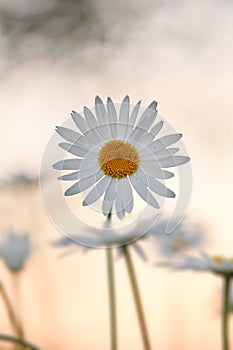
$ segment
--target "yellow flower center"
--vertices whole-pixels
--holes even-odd
[[[137,171],[140,161],[138,153],[134,146],[128,143],[118,140],[108,141],[100,150],[98,159],[101,169],[104,171],[105,175],[115,178],[119,179],[133,174]]]
[[[213,261],[218,264],[221,264],[223,260],[223,257],[218,255],[219,256],[213,256]]]
[[[183,249],[187,246],[187,242],[184,238],[180,237],[178,237],[173,241],[171,246],[172,250],[177,251],[179,251]]]

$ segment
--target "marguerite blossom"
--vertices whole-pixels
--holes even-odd
[[[186,253],[195,249],[200,249],[204,242],[204,227],[197,223],[193,222],[186,218],[181,222],[179,224],[178,218],[171,219],[162,219],[151,228],[147,236],[153,244],[153,246],[159,250],[161,254],[170,258],[174,258],[182,254]],[[168,226],[173,228],[171,232],[168,233]]]
[[[5,235],[0,245],[0,257],[4,262],[9,269],[13,272],[17,272],[22,269],[26,261],[30,254],[31,250],[31,243],[28,236],[24,234],[25,235],[12,231],[8,231]]]
[[[171,261],[159,263],[159,265],[165,267],[169,267],[173,269],[182,270],[190,270],[206,272],[210,272],[221,275],[229,276],[233,277],[233,257],[229,258],[218,255],[211,256],[202,252],[200,256],[183,256],[176,261]]]
[[[71,113],[75,128],[56,127],[56,131],[66,142],[59,143],[60,147],[76,157],[58,161],[52,166],[58,170],[73,170],[73,172],[60,176],[60,180],[76,181],[65,192],[65,196],[72,196],[80,193],[88,189],[89,191],[83,201],[83,206],[88,206],[95,202],[103,196],[102,211],[105,216],[115,211],[120,219],[133,210],[133,188],[143,200],[154,208],[159,208],[159,204],[153,193],[163,197],[175,197],[175,193],[163,185],[161,181],[170,178],[175,174],[165,169],[186,163],[190,157],[176,155],[179,150],[177,147],[169,147],[181,139],[182,135],[178,133],[164,136],[157,138],[158,134],[163,127],[164,121],[155,122],[158,112],[155,100],[141,113],[140,100],[133,108],[127,95],[120,106],[119,114],[112,100],[108,97],[106,106],[98,96],[95,100],[95,112],[84,106],[83,116],[76,112]]]
[[[89,239],[90,246],[84,246],[79,244],[80,236],[73,235],[69,237],[64,237],[54,242],[52,245],[56,247],[66,248],[68,249],[65,255],[74,252],[78,250],[83,252],[87,252],[94,248],[92,246],[94,241],[96,246],[103,247],[115,247],[117,252],[117,256],[118,258],[122,256],[122,251],[121,247],[125,245],[130,245],[137,255],[145,261],[148,259],[140,243],[141,238],[135,239],[135,233],[137,237],[142,237],[147,230],[149,226],[151,221],[144,221],[143,223],[139,222],[136,223],[133,228],[130,228],[125,234],[119,231],[111,228],[100,229],[88,228],[83,228],[83,230],[87,236],[85,236],[86,242]]]

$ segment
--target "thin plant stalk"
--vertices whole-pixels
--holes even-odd
[[[224,288],[223,295],[222,314],[222,342],[223,350],[228,350],[230,349],[229,342],[228,323],[229,315],[229,300],[230,282],[231,278],[229,275],[225,275],[227,276],[224,276]]]
[[[142,304],[138,285],[134,268],[129,249],[127,245],[123,245],[125,246],[122,246],[123,251],[126,262],[127,267],[131,285],[135,303],[137,313],[143,341],[144,347],[145,350],[151,350],[151,347],[147,330]]]
[[[19,316],[21,313],[21,311],[19,307],[21,305],[21,303],[19,299],[19,273],[17,273],[13,274],[13,281],[12,279],[13,284],[13,288],[15,292],[15,298],[16,304],[18,307],[16,310],[16,312],[18,323],[19,330],[18,337],[19,338],[22,340],[24,339],[24,332],[21,321],[19,317]]]
[[[113,255],[113,249],[111,248],[106,248],[107,261],[108,279],[109,297],[110,317],[110,326],[111,346],[111,350],[117,350],[117,334],[116,313],[116,302],[115,289],[114,276]]]
[[[117,325],[116,304],[115,286],[114,275],[114,269],[113,252],[113,248],[108,247],[107,249],[106,247],[107,270],[108,278],[109,298],[110,318],[110,330],[111,346],[111,350],[117,350]],[[108,216],[107,221],[107,225],[110,224],[111,218],[111,212]]]
[[[22,330],[18,322],[16,317],[12,306],[7,293],[2,283],[0,281],[0,293],[4,302],[5,306],[7,310],[8,316],[10,320],[13,332],[17,335],[18,338],[22,339]]]
[[[7,335],[3,334],[0,334],[0,341],[5,341],[10,342],[21,345],[22,346],[27,349],[36,350],[40,350],[39,348],[32,344],[24,340]]]

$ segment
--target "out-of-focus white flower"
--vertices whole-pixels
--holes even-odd
[[[191,251],[195,249],[199,249],[203,245],[204,239],[204,228],[200,224],[192,222],[185,218],[181,223],[178,223],[178,219],[173,219],[168,221],[167,219],[163,219],[151,228],[147,237],[151,237],[150,238],[153,244],[159,250],[162,255],[173,258],[180,254],[183,254]],[[170,227],[174,227],[171,233],[167,233],[167,228],[168,222]]]
[[[118,258],[122,256],[122,246],[126,245],[130,245],[134,250],[140,258],[147,262],[147,257],[139,241],[143,240],[143,235],[151,225],[151,220],[147,220],[149,221],[139,222],[126,232],[121,232],[117,230],[113,230],[112,228],[99,229],[95,229],[91,228],[85,230],[85,234],[90,235],[85,237],[87,243],[89,238],[90,246],[84,246],[79,244],[80,236],[76,236],[64,237],[51,244],[56,247],[70,248],[69,250],[65,255],[72,252],[79,250],[83,252],[87,252],[94,248],[92,246],[93,244],[99,247],[111,247],[116,248]],[[142,238],[135,240],[135,231],[137,236]]]
[[[157,102],[153,101],[140,116],[140,101],[131,109],[129,97],[124,98],[120,107],[119,116],[112,100],[108,97],[106,107],[101,99],[97,96],[95,102],[95,113],[84,106],[84,117],[72,111],[72,118],[77,130],[60,127],[56,128],[57,133],[67,141],[58,145],[63,149],[77,157],[72,159],[64,159],[55,163],[53,167],[58,170],[74,170],[74,172],[60,176],[60,180],[77,181],[64,192],[66,196],[76,195],[94,186],[89,192],[83,201],[84,206],[91,205],[103,196],[102,211],[106,217],[115,208],[118,218],[122,219],[126,213],[131,213],[133,206],[133,188],[143,200],[153,207],[158,209],[160,205],[152,193],[165,197],[175,197],[174,192],[165,187],[158,179],[167,179],[175,175],[164,169],[181,165],[189,161],[189,157],[176,155],[180,148],[168,148],[182,138],[181,134],[172,134],[156,138],[163,126],[164,121],[160,120],[156,125],[154,123],[158,113],[157,108]]]
[[[24,266],[25,262],[29,256],[31,251],[31,243],[28,236],[24,234],[24,235],[18,233],[13,231],[8,231],[5,235],[0,245],[0,257],[4,262],[9,269],[13,272],[17,272],[21,270]]]
[[[22,187],[22,188],[35,186],[36,185],[39,183],[38,178],[30,176],[27,174],[21,173],[18,173],[14,174],[10,175],[12,176],[8,176],[7,180],[5,179],[1,179],[0,182],[0,188],[3,188],[8,187],[6,188],[13,187]]]
[[[168,267],[172,269],[181,270],[189,270],[205,272],[210,272],[215,274],[224,275],[228,275],[233,277],[233,258],[227,258],[219,255],[211,256],[202,252],[200,256],[183,256],[175,261],[169,261],[161,262],[157,265],[164,267]]]

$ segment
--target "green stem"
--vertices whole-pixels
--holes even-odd
[[[144,314],[138,286],[135,273],[133,264],[127,244],[126,246],[122,246],[125,258],[129,276],[133,293],[137,312],[141,331],[144,347],[145,350],[150,350],[151,348],[145,320]]]
[[[20,277],[19,273],[15,273],[17,274],[13,274],[13,285],[15,293],[15,297],[16,303],[17,306],[21,305],[21,303],[19,299],[19,277]],[[20,325],[22,324],[19,319],[19,316],[17,317],[19,330],[18,338],[19,338],[23,340],[24,338],[24,334],[23,327]],[[20,314],[20,312],[17,312],[17,311],[21,311],[20,310],[16,310],[16,311],[17,314]]]
[[[40,350],[39,348],[28,342],[24,340],[7,335],[0,334],[0,341],[6,341],[18,344],[23,346],[29,349],[34,350]]]
[[[106,248],[107,266],[108,278],[109,296],[110,316],[110,324],[111,346],[111,350],[117,350],[117,333],[116,312],[116,300],[115,291],[114,276],[113,255],[113,249],[111,248]]]
[[[228,330],[229,302],[230,281],[230,276],[226,275],[224,278],[224,290],[223,295],[222,314],[222,336],[223,346],[223,350],[228,350],[230,349],[229,344]]]
[[[17,320],[10,301],[6,291],[2,283],[0,281],[0,293],[2,297],[7,310],[8,315],[10,320],[13,331],[17,336],[17,337],[21,339],[22,337],[22,331],[20,326]]]

